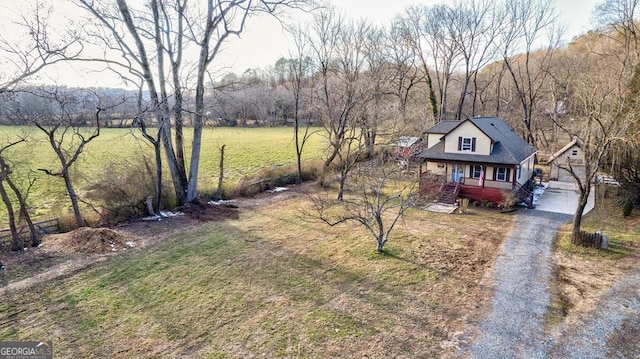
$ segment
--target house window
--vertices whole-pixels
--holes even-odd
[[[475,166],[471,166],[471,178],[478,179],[480,178],[482,171],[482,166],[481,166],[473,165]]]
[[[474,137],[459,137],[458,140],[458,150],[461,151],[475,152],[476,142],[476,138]]]
[[[577,149],[573,149],[571,153],[571,156],[575,156],[574,157],[578,155],[578,151]]]
[[[503,168],[496,168],[496,181],[508,181],[508,170],[509,169],[501,167]]]

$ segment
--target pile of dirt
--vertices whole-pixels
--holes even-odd
[[[213,202],[209,203],[200,200],[196,200],[177,209],[181,212],[194,219],[204,222],[231,219],[239,219],[239,211],[237,206],[229,203],[217,203]]]
[[[45,248],[56,251],[69,252],[97,253],[98,254],[115,252],[135,247],[140,239],[125,233],[106,228],[93,228],[83,227],[66,233],[58,234],[53,234],[45,236],[42,241]]]

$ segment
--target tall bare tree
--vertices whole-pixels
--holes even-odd
[[[49,168],[37,168],[49,176],[61,178],[65,184],[65,188],[69,197],[77,226],[81,227],[85,225],[79,206],[79,199],[76,191],[72,169],[79,159],[88,144],[100,135],[101,124],[100,117],[103,112],[119,106],[125,100],[117,98],[102,98],[95,92],[72,90],[60,87],[44,88],[20,93],[12,101],[12,115],[21,119],[22,123],[34,126],[45,135],[46,141],[55,155],[57,165],[53,162]]]
[[[102,26],[90,33],[111,51],[101,60],[119,72],[136,71],[142,75],[153,107],[178,203],[193,201],[198,195],[197,187],[203,125],[205,117],[204,108],[205,86],[209,69],[223,46],[230,38],[237,37],[244,31],[247,20],[252,14],[265,13],[275,15],[284,7],[300,7],[311,1],[305,0],[208,0],[204,4],[185,0],[163,1],[153,0],[132,4],[124,0],[101,2],[90,0],[76,0],[77,5],[86,10]],[[188,169],[184,160],[184,148],[182,128],[182,113],[186,110],[183,103],[182,90],[191,86],[195,89],[193,115],[193,138],[191,142],[191,154]],[[197,60],[186,63],[184,56],[184,51],[192,47],[197,54]],[[168,59],[169,69],[164,68]],[[172,89],[168,86],[172,80]],[[174,105],[170,108],[170,99]]]
[[[551,0],[515,0],[504,2],[504,9],[502,15],[504,19],[500,32],[501,36],[500,40],[502,47],[503,63],[514,88],[515,94],[520,106],[522,120],[520,126],[524,138],[531,144],[536,144],[535,127],[534,121],[537,107],[543,95],[544,86],[551,60],[560,43],[560,34],[556,25],[556,17]],[[540,44],[540,40],[543,36],[547,36],[549,40]],[[498,83],[499,88],[504,84]]]
[[[418,95],[420,90],[419,85],[424,82],[431,88],[430,80],[426,81],[426,74],[422,71],[421,62],[415,55],[413,41],[402,27],[400,22],[394,21],[388,31],[387,38],[386,48],[385,52],[392,70],[391,83],[389,91],[392,95],[396,97],[403,124],[410,121],[410,100],[416,96],[420,96],[421,102],[424,102],[424,95]],[[418,112],[426,114],[423,116],[415,116],[422,122],[418,128],[423,130],[433,125],[437,118],[437,100],[432,90],[434,96],[430,98],[429,103],[433,102],[428,111]],[[430,119],[426,124],[424,120],[425,117]],[[436,111],[432,111],[435,107]]]
[[[499,15],[494,1],[479,0],[456,2],[454,6],[450,11],[452,12],[450,27],[453,35],[452,40],[460,53],[462,70],[460,95],[456,108],[455,120],[463,120],[467,99],[471,96],[472,103],[471,110],[466,113],[475,117],[478,91],[478,81],[477,77],[480,70],[491,61],[495,59],[497,48],[496,40],[500,26]],[[473,85],[473,92],[469,87]]]
[[[304,147],[309,137],[313,131],[310,131],[311,122],[307,120],[304,125],[304,129],[301,135],[300,120],[301,107],[310,101],[304,101],[305,97],[305,88],[309,87],[311,77],[312,61],[310,57],[310,50],[308,42],[304,40],[306,39],[300,26],[289,28],[289,33],[293,36],[294,50],[293,55],[287,64],[286,72],[291,93],[293,97],[293,105],[294,135],[296,156],[297,176],[296,183],[302,183],[302,155]],[[306,96],[309,97],[308,90]]]
[[[42,93],[41,96],[45,96],[50,101],[52,113],[45,118],[33,118],[29,121],[46,135],[47,141],[58,159],[60,167],[56,169],[38,168],[43,172],[50,176],[63,178],[71,203],[77,227],[86,226],[80,210],[79,203],[72,176],[71,169],[83,152],[87,144],[99,136],[100,132],[100,126],[99,115],[103,108],[98,107],[95,114],[94,127],[85,128],[86,123],[78,123],[76,114],[71,110],[77,103],[78,99],[75,94],[57,88],[53,90]]]
[[[624,136],[615,141],[608,156],[608,163],[611,174],[620,182],[627,197],[626,201],[630,202],[631,208],[640,205],[640,100],[640,63],[639,58],[640,52],[639,39],[640,29],[638,25],[638,13],[640,9],[640,3],[636,0],[607,0],[599,4],[596,11],[598,21],[602,28],[598,33],[618,45],[621,51],[617,51],[616,58],[628,67],[634,66],[631,76],[626,75],[629,79],[629,84],[624,95],[625,102],[621,115],[629,122],[629,126]]]
[[[331,10],[326,10],[316,14],[306,35],[313,57],[317,65],[317,83],[313,91],[314,100],[321,118],[329,144],[328,154],[324,161],[321,179],[321,183],[325,185],[331,166],[335,165],[340,171],[340,186],[338,197],[342,197],[347,174],[355,159],[360,155],[356,150],[361,149],[360,134],[355,130],[371,97],[371,92],[363,78],[366,63],[365,48],[366,39],[372,25],[363,20],[357,22],[346,20],[343,15]]]
[[[378,138],[379,132],[383,130],[384,125],[388,112],[386,111],[387,105],[391,102],[389,99],[389,89],[391,82],[389,67],[385,49],[387,40],[384,29],[373,26],[368,29],[364,35],[363,47],[365,68],[361,80],[370,96],[366,99],[367,103],[362,112],[357,120],[358,126],[361,132],[366,158],[372,158],[375,154],[375,148]]]
[[[446,115],[443,109],[442,101],[447,87],[442,85],[447,83],[451,70],[451,62],[450,58],[451,52],[450,43],[446,42],[439,30],[438,24],[442,24],[438,15],[432,16],[441,8],[430,8],[426,6],[413,6],[406,9],[404,14],[396,19],[393,26],[400,33],[402,38],[409,44],[415,57],[421,66],[427,86],[427,96],[434,123],[444,119]],[[435,74],[439,96],[436,96],[436,89],[430,69],[431,59],[435,68]]]
[[[620,47],[600,35],[593,37],[587,37],[581,45],[575,45],[567,51],[571,51],[571,71],[573,75],[569,80],[572,89],[567,100],[571,105],[568,111],[575,120],[559,119],[556,125],[568,135],[578,140],[584,155],[584,171],[576,166],[570,161],[560,166],[573,176],[579,191],[578,205],[574,216],[572,230],[572,242],[578,243],[583,213],[597,175],[606,169],[607,159],[614,145],[626,140],[626,134],[633,123],[632,119],[636,112],[628,112],[630,97],[625,95],[628,91],[633,68],[618,58]]]

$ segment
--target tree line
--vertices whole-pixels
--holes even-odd
[[[18,48],[4,37],[0,43],[6,57],[18,59],[15,75],[2,80],[2,118],[27,119],[48,135],[55,151],[55,131],[72,131],[82,143],[95,137],[106,122],[135,127],[154,148],[156,171],[156,208],[159,212],[165,158],[177,202],[183,204],[197,199],[202,127],[208,125],[266,125],[289,124],[293,126],[298,163],[311,124],[322,127],[329,143],[321,176],[321,183],[329,173],[338,173],[340,199],[351,168],[360,158],[373,156],[377,144],[402,134],[417,135],[440,120],[460,120],[472,115],[501,116],[529,142],[550,153],[562,146],[560,139],[579,138],[586,153],[586,180],[573,171],[581,191],[579,211],[575,215],[574,228],[580,228],[581,213],[597,173],[607,171],[622,181],[630,202],[637,205],[640,200],[637,104],[639,66],[635,1],[606,0],[597,5],[598,27],[566,44],[562,42],[562,30],[550,0],[466,1],[408,7],[387,24],[374,24],[365,19],[356,20],[330,8],[306,0],[209,0],[205,2],[148,0],[142,3],[119,0],[102,2],[71,0],[85,14],[81,26],[69,30],[68,36],[54,39],[48,30],[47,10],[43,4],[22,20],[29,42]],[[293,40],[292,52],[269,67],[215,78],[211,67],[225,43],[243,32],[248,20],[257,13],[278,17],[283,9],[310,11],[309,22],[285,24]],[[61,61],[101,63],[112,74],[137,90],[115,95],[85,94],[84,99],[65,99],[61,89],[25,90],[24,81],[42,69]],[[43,169],[44,173],[64,177],[65,169],[73,164],[73,152],[56,170]],[[48,106],[57,109],[59,116],[39,116],[35,112]],[[8,100],[21,98],[40,104],[21,108]],[[97,128],[90,134],[78,134],[81,125]],[[88,48],[101,48],[101,56],[89,55]],[[192,131],[190,146],[184,144],[185,131]]]

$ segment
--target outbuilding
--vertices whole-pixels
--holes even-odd
[[[582,143],[576,138],[569,143],[550,157],[548,161],[550,168],[549,179],[561,182],[575,182],[575,178],[570,174],[569,167],[579,176],[582,181],[586,178],[585,173],[585,162],[584,151],[582,147]]]

